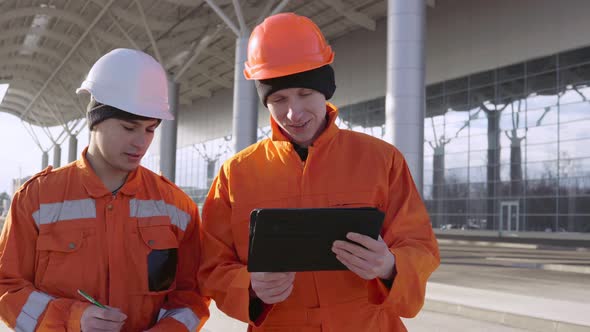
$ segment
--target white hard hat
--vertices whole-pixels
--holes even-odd
[[[166,73],[162,66],[151,56],[143,52],[136,50],[119,48],[111,51],[100,58],[91,68],[86,78],[75,92],[78,94],[84,91],[89,92],[96,101],[136,115],[152,118],[168,120],[175,119],[169,110],[168,95],[168,85]]]

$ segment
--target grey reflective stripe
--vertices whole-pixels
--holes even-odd
[[[190,220],[190,215],[173,205],[167,204],[162,200],[144,200],[132,199],[130,202],[130,216],[138,218],[160,216],[166,216],[170,217],[171,223],[175,225],[184,232]]]
[[[181,308],[177,309],[171,309],[169,310],[161,309],[158,316],[158,321],[165,318],[170,317],[175,319],[181,323],[190,331],[195,331],[199,324],[200,320],[194,312],[188,308]]]
[[[15,331],[22,332],[27,332],[34,331],[38,323],[38,319],[45,310],[49,302],[54,298],[51,296],[41,292],[33,291],[29,296],[18,317],[16,321]]]
[[[62,202],[47,204],[41,204],[39,210],[35,211],[32,215],[37,225],[48,224],[66,220],[89,218],[96,218],[96,207],[94,199],[82,199],[80,200],[67,200]]]

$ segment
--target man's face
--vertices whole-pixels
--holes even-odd
[[[267,106],[273,118],[281,128],[286,136],[288,136],[292,142],[305,147],[310,146],[323,130],[326,123],[326,100],[323,94],[315,90],[303,88],[288,88],[272,93],[267,99]]]
[[[125,120],[110,118],[96,125],[93,130],[93,138],[91,142],[96,147],[99,152],[101,159],[115,171],[131,172],[138,167],[142,158],[152,142],[155,130],[159,123],[158,120]]]

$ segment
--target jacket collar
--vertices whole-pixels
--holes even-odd
[[[326,127],[324,130],[316,139],[310,146],[318,146],[330,141],[338,132],[339,130],[335,122],[338,115],[338,111],[337,107],[327,101],[326,106],[326,116],[328,117]],[[289,138],[285,135],[280,127],[276,122],[270,114],[270,120],[272,132],[272,136],[271,140],[276,143],[281,144],[290,143]]]
[[[112,195],[112,194],[104,185],[102,181],[95,172],[88,161],[86,156],[88,147],[83,150],[81,158],[76,161],[76,166],[79,171],[81,182],[89,195],[94,198],[102,197]],[[119,191],[120,192],[127,195],[132,196],[137,192],[140,182],[141,175],[139,174],[141,171],[141,165],[136,170],[132,171],[128,176],[125,183]]]

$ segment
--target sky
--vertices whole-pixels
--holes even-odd
[[[0,112],[0,192],[7,192],[12,195],[12,179],[28,176],[35,174],[41,170],[42,160],[42,152],[28,132],[19,118],[11,114]],[[32,127],[37,136],[43,148],[47,150],[52,146],[51,140],[47,136],[39,127]],[[88,132],[85,128],[78,136],[78,155],[88,142]],[[61,165],[67,164],[68,150],[68,138],[61,144]],[[56,138],[62,131],[62,127],[54,127],[49,129]],[[49,162],[51,165],[53,158],[53,151],[51,148],[48,153],[49,155]]]

